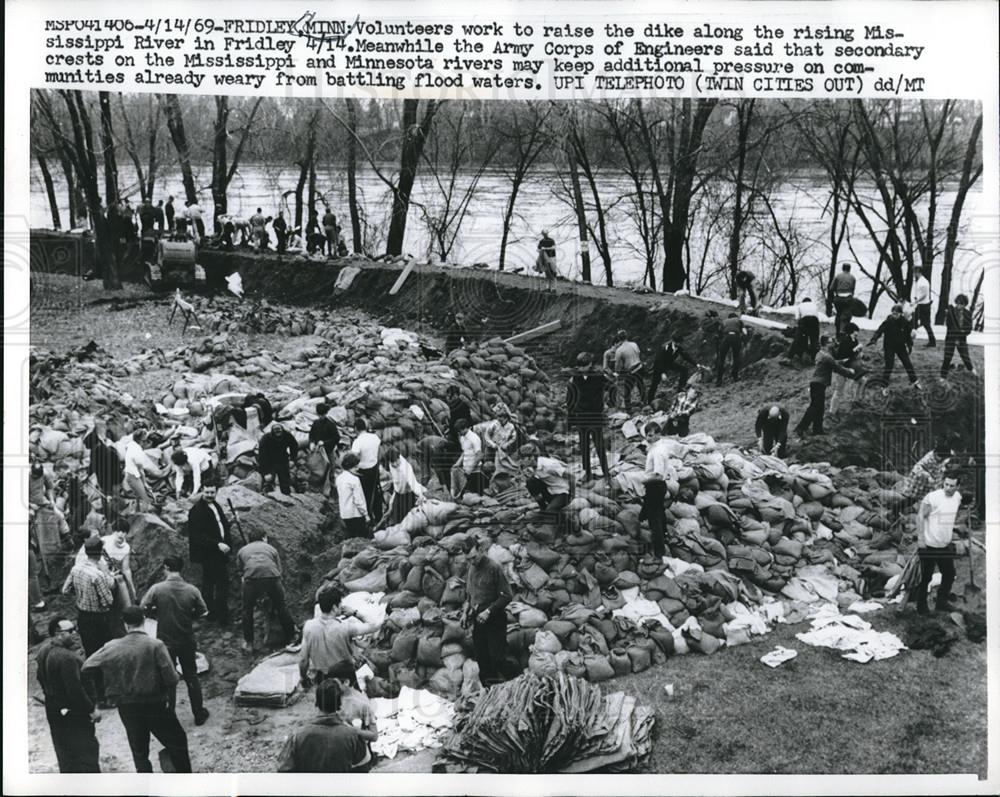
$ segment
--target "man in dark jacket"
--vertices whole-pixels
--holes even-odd
[[[208,618],[226,626],[229,622],[228,599],[228,556],[232,547],[229,521],[215,500],[216,488],[214,484],[205,484],[202,489],[200,500],[193,505],[189,511],[187,523],[191,561],[202,565],[203,574],[201,592],[208,609]]]
[[[868,345],[872,345],[882,338],[884,359],[883,378],[885,385],[883,389],[883,395],[888,395],[889,389],[889,382],[896,357],[902,363],[909,377],[912,387],[919,389],[920,385],[910,358],[913,342],[911,325],[903,315],[903,308],[901,304],[895,304],[892,308],[891,314],[885,319],[876,331]]]
[[[770,405],[762,408],[758,413],[755,425],[755,434],[759,449],[763,454],[775,455],[782,458],[786,456],[787,432],[790,416],[787,410],[777,405]]]
[[[680,346],[675,337],[670,336],[667,340],[657,351],[654,359],[652,377],[647,403],[651,404],[655,397],[659,384],[668,371],[676,372],[678,376],[678,390],[683,390],[690,376],[688,368],[682,363],[687,363],[691,368],[696,368],[697,364],[684,349]]]
[[[262,479],[262,490],[266,492],[273,488],[273,483],[276,477],[282,493],[286,495],[291,494],[291,484],[290,469],[297,459],[298,445],[295,437],[279,424],[275,424],[262,437],[259,443],[258,464]]]
[[[126,731],[136,770],[141,773],[151,773],[153,769],[149,757],[150,735],[155,736],[164,746],[177,773],[192,772],[186,734],[175,714],[175,690],[179,679],[164,642],[147,635],[144,629],[145,617],[140,606],[128,606],[122,612],[127,632],[124,637],[111,641],[87,659],[82,672],[97,671],[101,673],[109,699],[118,707],[119,716]]]
[[[610,479],[607,457],[605,434],[607,423],[605,408],[605,398],[611,383],[603,370],[594,367],[592,354],[583,351],[577,357],[578,370],[571,378],[567,393],[567,421],[569,428],[577,428],[583,465],[585,473],[584,478],[589,481],[593,478],[591,460],[591,440],[595,446],[604,479]]]
[[[165,215],[168,231],[173,232],[175,225],[175,218],[174,197],[170,195],[164,208]]]
[[[740,314],[747,312],[754,314],[757,309],[757,298],[753,286],[755,279],[754,273],[744,270],[737,272],[735,281],[738,291],[738,299],[739,303],[738,307]]]
[[[142,599],[141,606],[144,612],[157,619],[157,638],[164,642],[172,661],[180,663],[196,725],[203,725],[209,717],[209,711],[204,707],[200,682],[197,669],[197,644],[193,627],[193,620],[202,617],[208,611],[199,589],[182,579],[183,560],[178,556],[166,556],[164,560],[164,580],[153,585]]]
[[[283,211],[279,211],[278,216],[273,220],[272,225],[276,238],[276,250],[279,255],[284,253],[286,249],[287,239],[287,222],[284,217]]]
[[[464,546],[470,562],[466,578],[467,603],[465,610],[465,622],[473,624],[473,644],[482,684],[487,687],[503,679],[503,670],[507,652],[506,623],[506,607],[511,601],[511,589],[501,566],[486,555],[491,543],[489,539],[469,537]]]
[[[976,373],[970,357],[967,342],[967,336],[972,332],[972,315],[968,307],[968,299],[964,294],[960,294],[955,297],[954,303],[948,308],[946,316],[946,336],[944,350],[944,357],[941,369],[941,378],[945,378],[947,373],[950,369],[956,346],[964,365],[969,372]]]
[[[164,212],[163,201],[162,199],[158,201],[157,205],[153,207],[153,217],[157,233],[161,238],[164,233]]]
[[[48,622],[49,639],[43,643],[37,654],[37,678],[45,696],[45,709],[60,773],[99,773],[99,746],[93,725],[102,718],[95,706],[95,697],[89,683],[81,678],[82,659],[76,651],[76,624],[62,616],[55,616]]]
[[[334,420],[328,416],[329,406],[324,403],[319,403],[316,408],[318,419],[312,423],[309,433],[309,442],[311,446],[316,445],[322,446],[330,462],[334,462],[337,448],[340,442],[339,428]]]
[[[833,372],[848,376],[853,376],[853,370],[842,366],[834,357],[836,342],[825,335],[821,341],[822,347],[815,357],[815,368],[810,383],[810,403],[802,419],[795,430],[800,437],[804,437],[810,425],[814,434],[824,434],[823,423],[825,413],[826,389],[830,386]]]
[[[109,525],[114,525],[124,476],[124,468],[123,463],[116,449],[104,442],[96,428],[89,431],[83,440],[90,453],[88,473],[94,475],[101,493],[103,511]]]
[[[739,373],[744,332],[743,322],[736,313],[730,313],[722,323],[718,348],[716,368],[717,374],[716,384],[721,386],[727,355],[732,352],[732,369],[731,374],[734,381],[739,380]]]
[[[340,685],[336,678],[326,678],[316,687],[315,704],[320,712],[319,716],[290,734],[279,757],[277,772],[310,773],[350,773],[353,767],[364,761],[368,754],[367,744],[357,730],[342,719],[339,713],[342,701],[342,693]]]

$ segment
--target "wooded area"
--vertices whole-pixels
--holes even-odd
[[[956,256],[963,248],[966,198],[982,176],[982,112],[975,103],[964,101],[703,99],[596,101],[580,103],[350,100],[110,94],[63,90],[32,92],[32,147],[57,230],[89,217],[107,288],[117,286],[102,210],[119,195],[153,199],[164,171],[179,171],[187,201],[209,192],[216,216],[226,213],[242,164],[252,164],[268,173],[282,204],[294,197],[290,218],[296,228],[334,193],[316,174],[343,172],[353,252],[401,255],[408,224],[423,224],[440,260],[451,258],[485,174],[501,174],[510,186],[503,210],[503,231],[488,262],[504,270],[522,186],[543,171],[556,173],[549,188],[578,231],[581,279],[616,284],[609,213],[623,208],[645,264],[643,283],[652,290],[737,293],[736,276],[749,262],[772,264],[757,276],[763,302],[792,303],[806,280],[828,281],[845,259],[871,279],[870,311],[882,297],[907,298],[918,269],[930,269],[938,295],[937,322],[941,321],[951,293]],[[818,186],[828,232],[821,241],[811,240],[776,210],[782,186],[806,177]],[[375,173],[391,199],[391,212],[382,219],[357,183],[359,168]],[[849,229],[861,228],[876,262],[855,256]],[[134,185],[121,185],[118,164],[125,157],[139,178]],[[62,218],[54,173],[68,195],[69,220]],[[417,176],[435,186],[429,197],[413,198]],[[295,185],[278,185],[278,174],[291,167],[298,171]],[[609,174],[620,178],[613,194],[602,188]],[[592,255],[600,265],[600,276],[592,275]],[[211,164],[209,180],[204,183],[202,164]]]

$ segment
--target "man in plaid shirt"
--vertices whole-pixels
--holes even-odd
[[[100,537],[89,537],[83,545],[87,559],[73,567],[63,587],[63,593],[74,597],[78,613],[77,626],[82,645],[87,656],[91,655],[116,636],[110,622],[110,612],[114,602],[115,578],[101,568],[100,561],[103,554],[103,542]],[[98,677],[94,683],[100,702],[104,698],[102,681]]]

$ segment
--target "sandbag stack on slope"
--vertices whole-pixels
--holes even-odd
[[[599,688],[580,679],[561,675],[549,677],[527,674],[506,683],[485,690],[460,708],[453,733],[443,748],[442,755],[448,770],[453,772],[544,773],[578,773],[594,771],[629,771],[643,762],[650,752],[653,712],[620,692],[603,698]]]

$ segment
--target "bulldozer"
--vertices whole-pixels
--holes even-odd
[[[141,243],[141,254],[144,264],[144,278],[150,289],[154,291],[168,290],[177,286],[196,287],[204,287],[206,279],[206,273],[203,267],[197,263],[198,245],[188,236],[186,219],[177,219],[177,227],[175,232],[164,238],[157,239],[151,232],[143,236]]]

